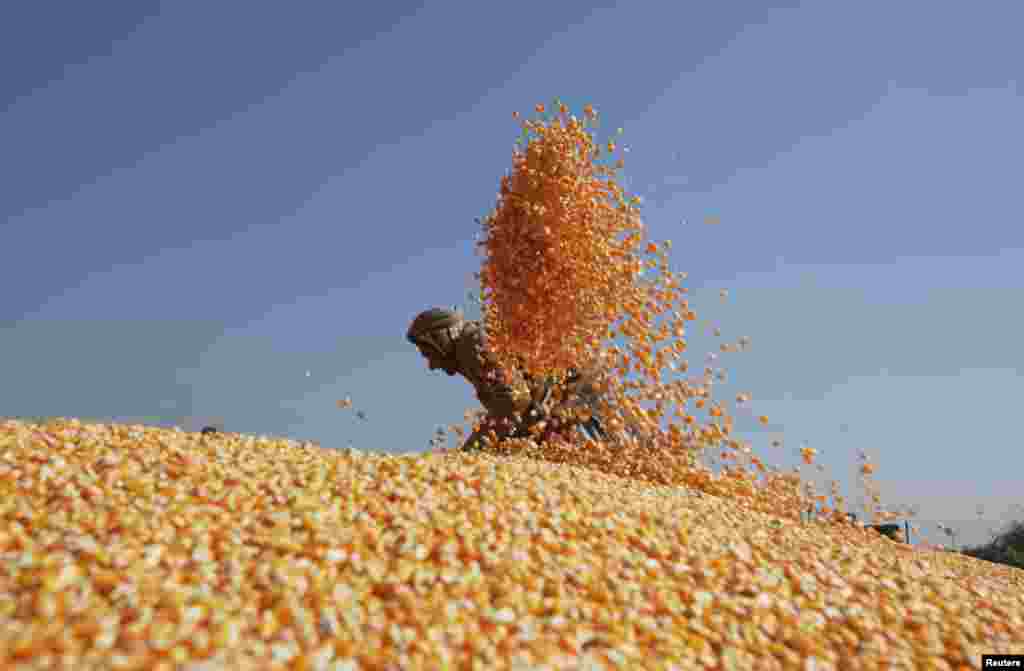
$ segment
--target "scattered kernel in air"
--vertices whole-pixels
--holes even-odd
[[[706,366],[703,379],[670,379],[687,372],[685,322],[698,321],[683,284],[688,274],[669,269],[670,242],[648,241],[637,207],[641,201],[621,186],[615,174],[625,166],[624,158],[601,155],[626,149],[616,140],[598,141],[590,130],[597,113],[586,107],[583,119],[567,115],[567,107],[555,101],[560,117],[520,121],[526,141],[513,151],[512,171],[502,179],[498,205],[481,223],[482,269],[477,275],[489,349],[504,366],[520,365],[525,372],[558,380],[570,369],[593,367],[604,375],[603,395],[597,408],[608,425],[610,443],[645,450],[635,453],[618,451],[614,460],[601,457],[601,450],[581,449],[573,455],[581,463],[660,482],[693,482],[715,477],[696,466],[693,457],[727,440],[734,421],[726,404],[712,400],[712,382],[725,380],[725,371]],[[722,353],[740,351],[750,342],[747,337],[716,347]],[[708,422],[702,423],[684,409],[690,404],[707,411]],[[766,477],[763,491],[778,494],[781,481]],[[708,323],[709,332],[721,338],[722,330]],[[537,259],[527,270],[520,260],[524,258]],[[481,416],[473,416],[472,428],[479,428]],[[508,449],[518,449],[516,441],[505,441]],[[748,413],[741,397],[735,405]],[[645,403],[655,404],[656,411],[643,409]],[[562,445],[558,460],[568,457]],[[709,365],[718,355],[709,352]],[[729,291],[718,292],[724,301]]]

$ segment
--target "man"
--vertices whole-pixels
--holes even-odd
[[[498,440],[513,436],[528,437],[531,428],[545,420],[549,429],[573,429],[571,425],[559,423],[546,408],[554,387],[549,381],[533,379],[517,370],[507,371],[501,369],[484,348],[484,331],[481,322],[465,320],[454,311],[433,307],[418,315],[408,329],[407,338],[427,360],[430,370],[443,370],[450,376],[460,374],[475,387],[477,397],[488,413],[481,427],[471,435],[461,449],[468,450],[481,448],[485,435],[493,431]],[[563,388],[563,396],[573,395],[593,402],[597,394],[595,387],[597,375],[571,377]],[[591,438],[602,439],[604,434],[596,417],[581,425]]]

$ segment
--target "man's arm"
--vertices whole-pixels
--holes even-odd
[[[495,417],[511,417],[515,414],[522,415],[529,408],[531,400],[529,391],[524,384],[520,395],[516,395],[513,386],[514,381],[487,353],[483,343],[483,332],[476,323],[466,327],[456,342],[456,357],[460,370],[475,388],[477,397],[490,414]]]
[[[600,365],[594,364],[580,371],[576,371],[574,376],[567,381],[563,388],[566,396],[576,395],[584,402],[589,403],[596,401],[602,394],[604,381],[604,370]]]

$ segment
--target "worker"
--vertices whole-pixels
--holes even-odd
[[[585,376],[571,370],[568,380],[558,388],[550,379],[537,379],[516,369],[503,370],[485,348],[483,325],[478,321],[466,320],[455,311],[441,308],[433,308],[416,315],[407,332],[407,338],[427,361],[430,370],[443,370],[450,376],[461,375],[472,385],[487,414],[480,427],[464,443],[462,450],[480,449],[490,431],[499,441],[511,437],[528,437],[533,428],[543,426],[545,432],[540,433],[541,439],[556,432],[566,435],[578,425],[590,439],[599,440],[604,438],[604,433],[596,414],[597,384],[599,377],[593,370]],[[576,405],[587,404],[590,416],[575,423],[564,412],[553,412],[552,405],[568,409],[570,398]],[[551,397],[556,392],[557,400]]]

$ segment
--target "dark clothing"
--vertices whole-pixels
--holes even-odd
[[[474,386],[477,398],[493,418],[512,418],[516,413],[521,414],[527,410],[535,392],[540,393],[539,385],[533,384],[517,371],[507,372],[501,369],[483,347],[483,330],[478,322],[467,322],[455,342],[454,356],[457,370]]]
[[[530,426],[548,417],[545,407],[552,385],[547,381],[533,379],[516,370],[504,371],[486,352],[483,342],[484,331],[479,322],[467,322],[454,343],[455,368],[475,387],[477,397],[489,414],[479,430],[473,433],[462,448],[473,449],[480,446],[480,439],[493,430],[500,441],[513,435],[524,437],[528,435]],[[599,377],[595,368],[569,381],[564,390],[577,394],[583,403],[592,405],[598,394],[596,387]],[[587,423],[592,437],[601,435],[600,425],[596,419]]]

